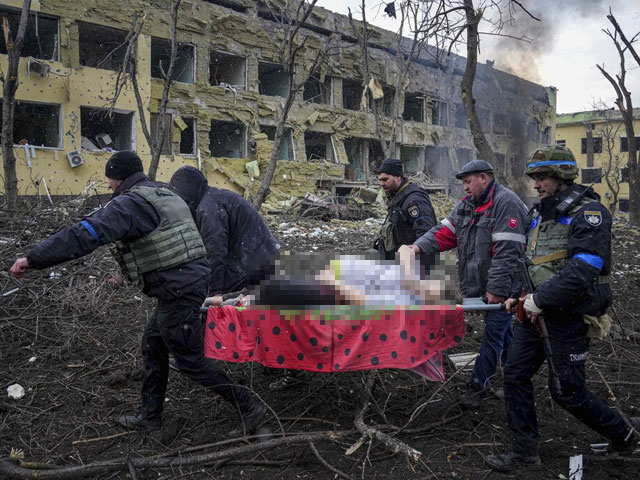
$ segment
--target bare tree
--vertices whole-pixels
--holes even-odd
[[[282,7],[271,1],[265,2],[271,13],[273,20],[278,22],[281,35],[279,46],[279,59],[283,69],[288,78],[289,90],[283,104],[281,114],[276,129],[268,166],[258,191],[252,203],[255,208],[259,209],[269,192],[270,185],[277,166],[279,149],[282,140],[286,122],[297,93],[303,89],[304,85],[316,72],[333,49],[331,45],[332,37],[329,38],[328,43],[315,53],[310,65],[304,62],[307,41],[309,37],[301,31],[318,0],[302,0],[298,2],[286,2]]]
[[[172,1],[171,15],[170,48],[169,64],[166,69],[160,62],[159,69],[163,78],[163,90],[158,109],[158,121],[155,135],[151,135],[149,125],[147,124],[145,112],[149,109],[145,107],[138,83],[135,55],[137,42],[147,15],[139,19],[134,15],[131,26],[125,41],[126,49],[122,67],[117,73],[114,95],[110,100],[110,111],[112,111],[120,94],[128,82],[131,82],[137,105],[143,133],[151,151],[151,159],[147,175],[151,180],[155,180],[162,148],[167,138],[170,127],[166,120],[166,114],[170,91],[174,78],[176,61],[178,53],[177,24],[181,0]]]
[[[604,29],[603,32],[610,38],[617,50],[620,64],[619,73],[615,74],[615,78],[605,70],[605,65],[596,65],[602,74],[611,84],[616,94],[615,102],[622,116],[626,134],[628,150],[627,155],[627,165],[629,173],[629,219],[631,224],[640,226],[640,166],[638,160],[638,149],[640,145],[636,142],[633,121],[633,107],[631,94],[626,87],[626,76],[627,72],[626,61],[627,52],[637,61],[640,68],[640,59],[633,45],[640,35],[639,31],[629,40],[625,36],[610,9],[607,17],[613,26],[615,30]]]
[[[607,206],[613,216],[615,215],[617,207],[620,189],[621,177],[620,167],[621,163],[619,156],[615,152],[615,142],[619,135],[622,125],[613,108],[608,108],[602,101],[594,105],[595,110],[602,121],[598,123],[594,133],[602,139],[602,143],[604,158],[602,164],[602,175],[611,193],[611,199],[607,202]]]
[[[2,113],[2,129],[1,136],[3,160],[5,196],[5,201],[8,207],[12,209],[17,206],[18,191],[17,187],[18,181],[16,167],[16,161],[13,149],[13,136],[15,105],[15,95],[19,84],[18,77],[18,71],[21,53],[24,41],[30,8],[31,0],[24,0],[17,32],[15,38],[12,38],[8,19],[5,15],[1,19],[8,59],[8,67],[6,76],[0,71],[0,79],[3,84]]]

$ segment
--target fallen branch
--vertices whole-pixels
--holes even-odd
[[[72,442],[72,446],[76,446],[76,445],[93,443],[106,440],[110,440],[116,438],[129,435],[137,432],[134,431],[127,431],[116,434],[112,435],[103,437],[98,437],[80,440],[76,440]]]
[[[320,463],[328,469],[337,475],[348,480],[351,480],[351,477],[338,469],[334,467],[330,464],[322,457],[312,441],[309,441],[308,443],[312,451]]]

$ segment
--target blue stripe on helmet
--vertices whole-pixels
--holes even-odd
[[[602,269],[604,262],[602,258],[596,255],[583,253],[578,253],[573,258],[580,260],[597,269],[600,270]]]
[[[97,233],[91,224],[85,220],[82,220],[80,223],[91,235],[96,241],[100,246],[100,242]]]
[[[536,167],[546,166],[561,165],[566,165],[577,166],[577,162],[576,161],[564,160],[548,160],[544,161],[540,161],[527,164],[529,168]]]

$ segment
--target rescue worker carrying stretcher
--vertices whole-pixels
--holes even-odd
[[[233,384],[230,378],[217,366],[215,361],[204,357],[203,332],[204,327],[200,314],[200,308],[207,292],[207,277],[209,273],[204,245],[191,216],[188,206],[173,192],[148,179],[143,172],[142,162],[135,152],[121,151],[110,157],[106,164],[105,171],[109,187],[114,191],[110,202],[78,223],[63,229],[34,247],[26,257],[17,259],[11,269],[13,277],[19,278],[30,268],[43,269],[89,254],[101,245],[117,243],[116,256],[125,276],[140,286],[146,295],[157,298],[158,302],[146,326],[142,339],[142,352],[145,370],[142,386],[141,405],[136,415],[123,415],[116,420],[128,429],[157,430],[161,428],[161,417],[168,377],[168,356],[171,351],[181,371],[205,387],[209,387],[240,410],[242,423],[228,435],[238,436],[255,428],[265,415],[267,409],[251,391]]]

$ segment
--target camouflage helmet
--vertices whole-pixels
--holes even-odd
[[[526,175],[531,176],[536,173],[545,173],[550,176],[555,177],[561,180],[572,180],[578,177],[578,168],[576,160],[571,150],[563,146],[557,145],[549,145],[536,150],[526,168]]]

